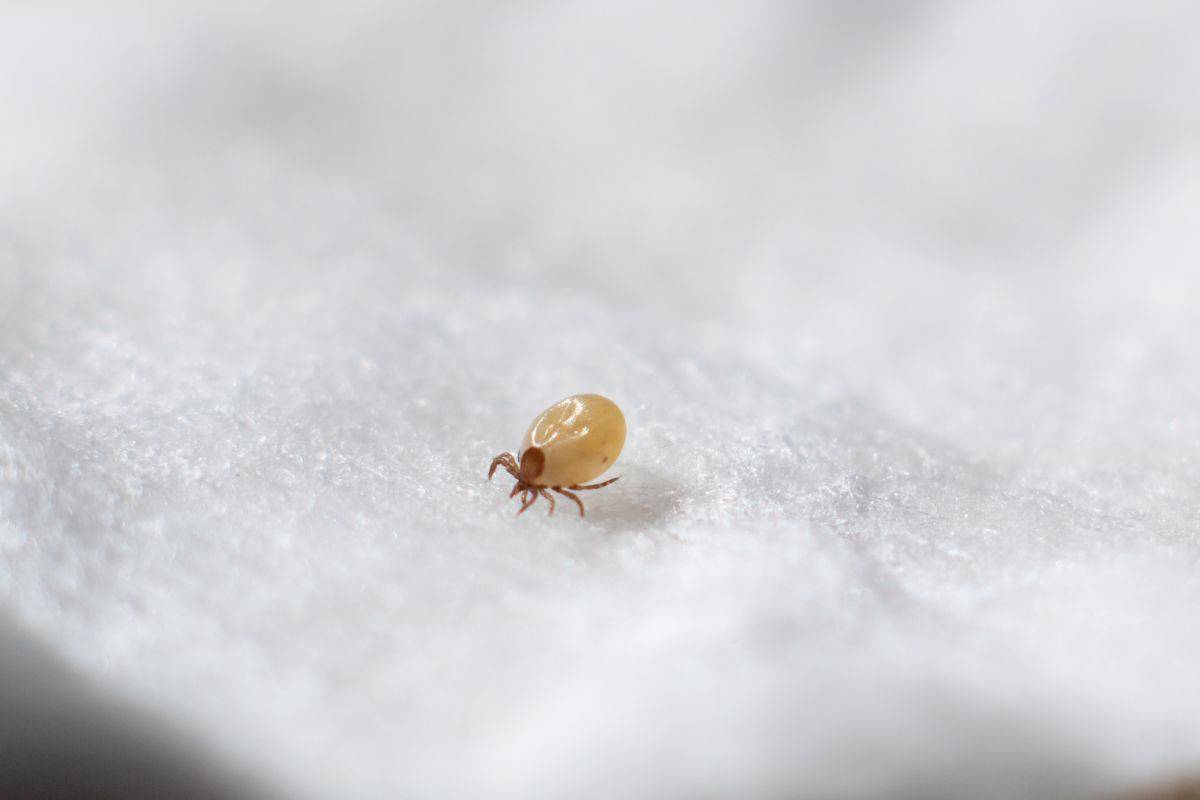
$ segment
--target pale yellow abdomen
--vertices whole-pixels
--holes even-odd
[[[610,400],[597,394],[581,394],[566,398],[547,409],[535,418],[524,438],[519,453],[522,476],[526,482],[541,486],[568,486],[585,483],[597,477],[611,467],[621,452],[626,437],[626,426],[622,411]]]

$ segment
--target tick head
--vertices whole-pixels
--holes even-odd
[[[522,481],[531,485],[536,485],[538,477],[542,474],[545,464],[545,457],[543,451],[537,447],[529,447],[521,453],[519,469]]]

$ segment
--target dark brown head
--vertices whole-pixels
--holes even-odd
[[[537,485],[537,480],[544,470],[545,458],[543,451],[536,447],[530,447],[521,453],[519,469],[522,481],[531,485]]]

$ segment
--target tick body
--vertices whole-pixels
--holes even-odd
[[[580,394],[561,400],[538,415],[530,426],[516,455],[507,451],[493,458],[488,475],[490,481],[498,467],[504,467],[516,481],[510,497],[520,494],[522,502],[518,515],[528,509],[541,496],[549,502],[549,514],[554,512],[555,500],[550,491],[565,496],[577,503],[581,517],[585,514],[583,503],[574,491],[599,489],[619,479],[613,478],[600,483],[585,485],[611,467],[621,452],[626,434],[626,426],[622,411],[610,400],[597,394]]]

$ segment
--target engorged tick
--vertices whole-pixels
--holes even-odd
[[[510,452],[501,453],[493,459],[488,474],[489,481],[501,465],[517,480],[509,497],[521,494],[522,505],[517,515],[527,510],[541,496],[548,501],[551,515],[556,505],[551,490],[572,499],[578,506],[581,517],[585,515],[583,503],[573,491],[598,489],[615,482],[619,476],[597,484],[584,485],[586,481],[596,478],[615,462],[622,449],[626,434],[626,426],[622,411],[610,400],[597,394],[582,394],[569,397],[551,406],[536,417],[525,436],[517,456]]]

